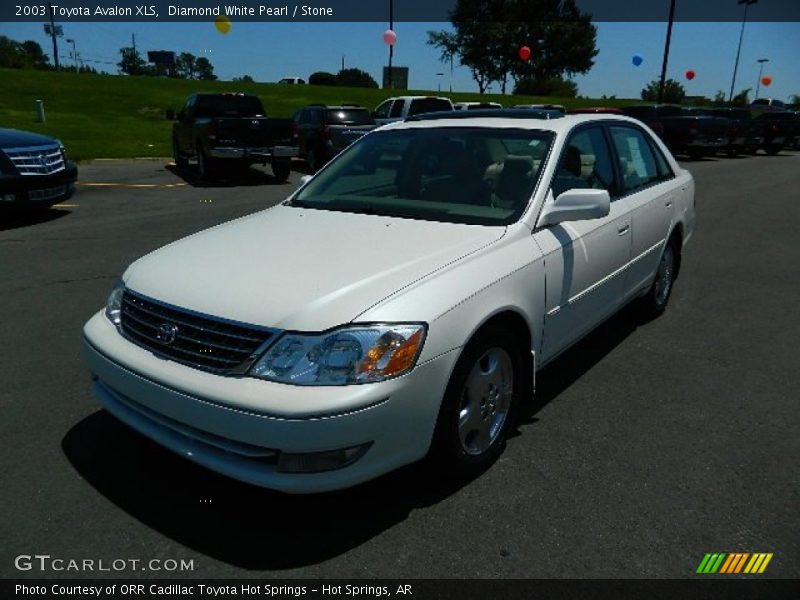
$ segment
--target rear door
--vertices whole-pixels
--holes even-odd
[[[648,133],[633,125],[615,124],[608,127],[613,144],[623,196],[628,202],[631,215],[631,260],[625,276],[624,297],[628,298],[652,282],[666,238],[669,233],[674,212],[677,190],[674,182],[675,176],[659,149],[651,142]]]
[[[624,286],[624,271],[630,256],[631,218],[628,198],[619,194],[619,185],[607,136],[603,126],[598,124],[582,127],[570,134],[561,156],[551,184],[553,198],[570,189],[579,188],[607,189],[612,197],[609,214],[602,218],[561,223],[536,230],[533,235],[545,256],[547,284],[545,326],[541,356],[544,361],[551,359],[615,311],[621,305]]]

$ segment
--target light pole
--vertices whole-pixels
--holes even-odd
[[[731,104],[733,96],[741,49],[744,30],[747,18],[748,9],[750,5],[756,4],[759,0],[738,0],[737,3],[745,6],[744,14],[742,24],[733,73],[728,103]]]
[[[73,39],[66,39],[65,41],[70,44],[72,45],[72,54],[74,61],[75,65],[76,73],[78,73],[78,60],[77,56],[75,40]]]
[[[443,72],[439,72],[435,74],[438,78],[438,91],[441,92],[441,79],[444,74]]]
[[[761,79],[763,71],[764,63],[769,62],[769,59],[765,58],[756,60],[760,64],[759,73],[758,77],[757,86],[754,99],[757,99],[759,96],[760,87],[761,83]]]
[[[674,21],[675,5],[676,0],[671,0],[668,26],[661,72],[658,91],[657,101],[659,104],[663,102],[663,96],[666,78],[666,74],[671,41],[672,31]]]

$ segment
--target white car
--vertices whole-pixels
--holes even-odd
[[[373,111],[372,115],[377,124],[382,125],[403,120],[409,117],[424,113],[453,111],[452,101],[446,97],[423,96],[402,96],[389,98],[383,102]]]
[[[637,120],[607,115],[573,115],[547,120],[520,117],[422,118],[379,128],[353,144],[279,205],[174,242],[132,263],[104,307],[84,327],[85,347],[97,397],[109,412],[151,439],[206,467],[252,484],[289,492],[317,492],[351,486],[431,455],[450,473],[478,473],[500,454],[520,403],[533,392],[534,373],[634,298],[653,316],[665,310],[694,222],[694,182],[653,133]]]

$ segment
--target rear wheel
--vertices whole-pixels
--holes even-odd
[[[519,344],[511,331],[503,326],[482,331],[466,346],[456,365],[444,396],[434,435],[431,458],[441,465],[443,472],[453,472],[462,476],[475,476],[494,462],[502,452],[508,433],[513,426],[523,387],[524,366]]]
[[[198,168],[201,179],[206,180],[212,179],[216,173],[216,163],[212,157],[208,157],[201,145],[198,149]]]
[[[678,252],[679,241],[674,237],[669,240],[662,253],[653,283],[647,293],[642,300],[642,308],[646,317],[654,318],[662,314],[665,310],[672,292],[679,259]]]
[[[764,149],[767,154],[771,156],[777,155],[780,151],[781,149],[781,145],[777,144],[769,144],[765,145]]]

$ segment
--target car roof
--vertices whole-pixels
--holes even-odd
[[[603,114],[569,114],[550,119],[520,116],[500,116],[499,111],[497,116],[485,116],[481,115],[466,117],[461,113],[446,115],[442,118],[430,119],[411,119],[385,125],[379,130],[389,130],[456,127],[505,128],[539,130],[552,131],[558,134],[565,134],[580,123],[606,122],[630,123],[641,127],[641,121],[623,115]]]

